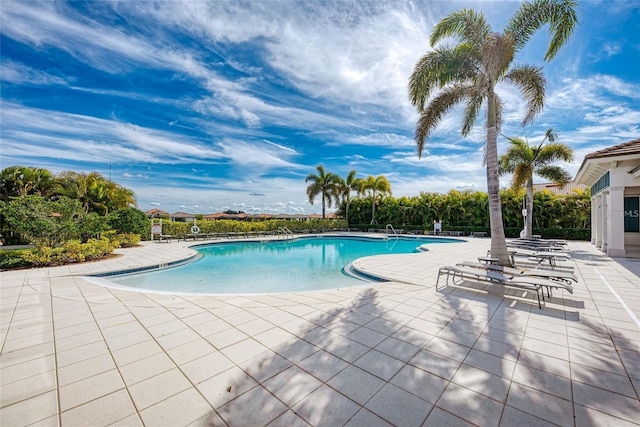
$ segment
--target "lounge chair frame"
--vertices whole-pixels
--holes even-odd
[[[550,288],[562,289],[573,293],[573,288],[568,283],[535,277],[514,276],[504,274],[498,271],[482,268],[459,266],[444,266],[439,269],[436,285],[436,290],[438,290],[440,276],[446,275],[446,283],[448,286],[450,277],[453,284],[455,285],[456,278],[465,279],[510,287],[535,291],[539,308],[542,309],[541,300],[544,300],[544,288],[546,288],[550,297]]]

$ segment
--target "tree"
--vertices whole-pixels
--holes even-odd
[[[144,212],[134,208],[127,208],[114,211],[107,215],[107,219],[108,225],[118,233],[132,233],[140,235],[143,238],[148,235],[150,228],[150,221]]]
[[[392,193],[391,186],[387,178],[383,175],[375,176],[369,175],[366,179],[360,180],[358,184],[358,192],[361,194],[365,194],[371,197],[372,209],[372,215],[371,224],[376,223],[375,214],[376,203],[379,197],[383,195],[391,195]]]
[[[502,33],[492,32],[483,14],[467,9],[453,12],[438,23],[431,34],[429,43],[433,46],[450,37],[458,41],[457,45],[436,48],[422,57],[416,65],[409,82],[409,96],[420,115],[416,128],[415,138],[420,156],[425,142],[435,129],[445,114],[454,106],[461,103],[465,105],[461,134],[468,137],[484,104],[486,108],[486,127],[485,158],[489,199],[492,256],[499,258],[502,265],[509,265],[500,201],[497,144],[497,135],[500,129],[502,104],[495,90],[497,84],[502,82],[515,85],[521,92],[527,103],[526,113],[522,125],[530,124],[543,107],[546,83],[541,68],[524,65],[512,66],[516,53],[523,48],[532,35],[544,25],[549,24],[550,41],[544,59],[550,61],[570,37],[577,23],[574,0],[534,0],[530,2],[524,2],[511,18]],[[441,89],[432,99],[431,95],[436,89]]]
[[[40,168],[20,166],[13,166],[3,169],[0,175],[0,200],[8,200],[12,197],[21,197],[29,195],[37,195],[45,197],[50,196],[54,188],[55,180],[51,172],[46,169]]]
[[[312,206],[317,195],[321,195],[322,201],[322,218],[325,219],[325,206],[332,207],[334,200],[338,203],[337,188],[340,178],[339,176],[333,173],[326,173],[322,165],[318,165],[317,168],[318,174],[310,174],[306,177],[305,182],[311,182],[311,183],[306,190],[309,201]]]
[[[98,172],[92,172],[88,174],[69,171],[61,172],[57,177],[58,185],[58,194],[79,200],[81,201],[85,212],[96,212],[102,215],[106,215],[110,212],[120,209],[137,206],[134,192],[102,177]]]
[[[0,211],[13,231],[17,232],[27,241],[39,247],[46,246],[55,247],[71,239],[79,238],[83,230],[81,226],[84,214],[80,202],[66,197],[61,197],[54,201],[49,200],[37,195],[30,195],[16,198],[10,201],[0,201]]]
[[[348,229],[349,227],[349,211],[351,200],[351,195],[352,191],[357,191],[359,187],[360,178],[356,178],[356,173],[357,174],[355,170],[351,170],[348,175],[346,179],[339,178],[336,188],[337,193],[345,207],[345,218]]]
[[[532,235],[533,213],[533,175],[536,174],[563,186],[572,180],[571,174],[559,166],[549,164],[559,160],[568,162],[573,160],[573,150],[564,144],[555,142],[557,137],[552,129],[548,129],[545,134],[540,144],[531,146],[524,138],[508,138],[510,146],[506,153],[500,156],[499,167],[501,174],[512,173],[512,188],[519,189],[526,185],[526,212],[525,237],[530,239]],[[550,142],[544,145],[546,141]]]

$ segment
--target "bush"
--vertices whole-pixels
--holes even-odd
[[[106,235],[106,236],[115,248],[126,248],[135,246],[139,244],[141,240],[140,234],[130,233],[116,234],[113,232]]]
[[[140,236],[140,238],[148,238],[150,231],[150,221],[144,212],[134,208],[127,208],[110,213],[107,217],[107,221],[110,227],[115,230],[119,234],[136,234]]]
[[[20,268],[26,268],[32,265],[25,258],[26,254],[32,250],[28,249],[16,249],[14,250],[0,250],[0,270],[4,271],[5,270]]]
[[[0,251],[0,268],[4,270],[16,268],[41,267],[49,267],[81,262],[103,259],[108,255],[112,253],[115,247],[111,241],[105,237],[101,239],[91,239],[86,243],[82,243],[78,240],[73,240],[66,242],[63,246],[54,248],[44,246],[31,249],[13,250]]]

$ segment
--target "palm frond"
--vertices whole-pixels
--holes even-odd
[[[577,14],[575,8],[578,3],[574,0],[535,0],[531,2],[524,2],[512,17],[504,31],[513,38],[516,51],[521,50],[534,33],[545,25],[549,24],[550,43],[543,60],[550,61],[567,41],[578,23]]]
[[[524,186],[527,182],[532,176],[533,170],[530,164],[526,163],[519,163],[515,168],[513,173],[512,184],[512,189],[518,189]]]
[[[458,11],[453,12],[439,22],[434,28],[430,37],[431,46],[435,46],[442,38],[453,37],[458,38],[461,42],[470,44],[474,46],[479,47],[491,30],[483,14],[470,9],[463,9]]]
[[[561,160],[567,162],[572,161],[574,157],[574,153],[572,149],[564,144],[560,143],[549,143],[540,149],[538,153],[537,160],[539,164],[544,165],[554,161]]]
[[[536,170],[536,173],[542,177],[543,177],[561,185],[562,186],[572,181],[572,177],[570,173],[564,169],[558,166],[549,165],[543,167]]]
[[[504,76],[504,80],[517,86],[520,90],[527,103],[527,111],[525,117],[522,122],[522,127],[532,122],[535,117],[542,109],[544,104],[546,81],[541,68],[524,65],[513,68],[508,74]]]
[[[485,91],[481,90],[484,88],[476,86],[469,87],[469,92],[463,118],[463,125],[460,133],[464,136],[469,135],[476,121],[482,107],[483,102],[485,98]]]
[[[410,101],[420,112],[425,108],[425,104],[435,89],[441,88],[451,83],[459,82],[463,82],[474,77],[477,69],[477,53],[468,45],[463,44],[452,48],[440,48],[426,54],[417,63],[409,80],[409,97]]]
[[[455,85],[445,89],[430,101],[429,105],[423,110],[416,126],[415,138],[417,145],[418,156],[421,157],[425,141],[438,124],[442,118],[449,110],[468,96],[469,86]]]

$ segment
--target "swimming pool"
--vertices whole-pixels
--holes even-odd
[[[361,281],[343,273],[343,268],[356,259],[370,255],[417,252],[419,245],[456,242],[461,240],[437,238],[376,238],[331,236],[297,238],[286,240],[227,242],[201,245],[194,247],[202,256],[196,261],[178,267],[110,277],[109,282],[118,286],[139,290],[178,293],[231,294],[244,294],[290,292],[339,288],[358,285]]]

